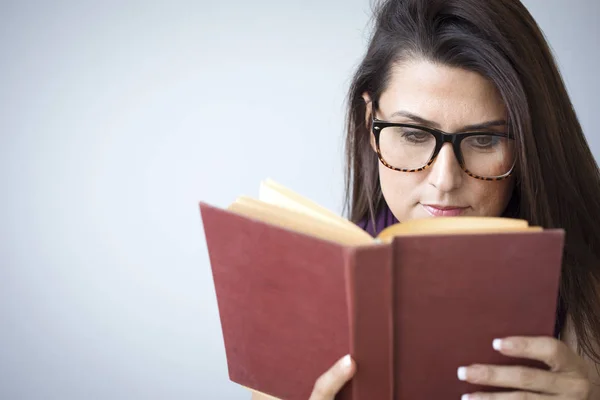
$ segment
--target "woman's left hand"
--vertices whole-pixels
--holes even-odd
[[[475,384],[515,389],[516,391],[496,393],[475,393],[463,395],[462,400],[479,400],[558,399],[588,400],[591,386],[583,359],[574,352],[562,342],[552,337],[512,337],[500,340],[494,340],[493,348],[507,356],[537,360],[542,362],[551,367],[549,371],[539,369],[516,366],[473,365],[459,368],[458,373],[459,379]]]

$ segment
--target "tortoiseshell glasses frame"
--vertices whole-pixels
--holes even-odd
[[[432,165],[445,143],[451,143],[455,155],[463,171],[468,175],[476,179],[487,181],[498,181],[506,179],[511,176],[515,168],[516,162],[516,156],[509,171],[498,176],[482,176],[474,173],[466,167],[461,148],[461,144],[464,139],[475,136],[486,136],[514,140],[514,135],[495,132],[471,132],[451,134],[440,130],[414,124],[398,123],[394,123],[372,118],[372,123],[371,130],[375,138],[376,152],[380,161],[387,167],[393,170],[404,172],[415,172],[422,171],[428,168]],[[417,129],[431,134],[436,139],[436,145],[428,161],[420,167],[411,169],[399,168],[389,164],[385,159],[382,154],[380,146],[380,138],[382,130],[389,127],[396,127]]]

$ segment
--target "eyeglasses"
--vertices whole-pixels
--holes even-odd
[[[514,137],[509,134],[490,132],[478,132],[449,134],[439,130],[411,124],[393,123],[379,120],[374,118],[372,122],[372,131],[375,137],[376,151],[380,161],[387,167],[393,170],[404,172],[415,172],[424,170],[431,166],[445,143],[451,143],[454,153],[462,169],[470,176],[477,179],[491,181],[498,181],[508,178],[512,173],[516,164],[515,143]]]

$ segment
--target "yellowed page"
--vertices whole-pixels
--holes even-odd
[[[373,239],[369,234],[362,230],[355,231],[333,224],[309,217],[301,213],[270,204],[265,203],[250,197],[241,196],[227,208],[234,212],[275,225],[312,236],[346,245],[361,245],[373,243]]]
[[[252,394],[251,400],[281,400],[277,398],[261,392],[259,392],[249,388],[245,388],[248,389]]]
[[[495,217],[436,217],[434,218],[418,219],[396,224],[384,229],[377,237],[383,241],[389,241],[395,236],[408,235],[431,234],[449,234],[472,233],[520,232],[525,231],[532,232],[541,231],[542,227],[529,227],[528,222],[525,220]]]
[[[334,224],[357,232],[363,230],[350,221],[340,216],[328,209],[270,179],[266,179],[260,183],[259,200],[291,210],[295,211],[331,224]]]

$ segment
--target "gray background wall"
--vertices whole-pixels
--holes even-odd
[[[341,211],[343,100],[352,70],[365,50],[369,5],[366,0],[144,2],[2,1],[0,9],[0,399],[126,399],[206,398],[247,399],[249,394],[228,381],[215,298],[197,204],[201,199],[223,207],[240,194],[256,194],[259,181],[268,175],[337,211]],[[595,155],[600,154],[600,142],[594,128],[598,123],[600,80],[597,74],[600,1],[529,0],[525,2],[544,29],[555,51]]]

